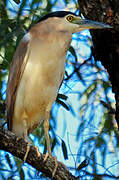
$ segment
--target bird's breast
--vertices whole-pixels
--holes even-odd
[[[45,119],[45,114],[47,110],[50,111],[53,103],[55,101],[59,87],[63,77],[65,69],[65,54],[61,57],[56,54],[53,50],[53,48],[47,47],[47,45],[44,47],[36,43],[30,47],[30,51],[27,63],[17,91],[15,106],[14,119],[16,119],[21,122],[22,122],[24,118],[26,118],[28,127],[31,128],[34,124],[38,124],[39,123],[44,119]]]

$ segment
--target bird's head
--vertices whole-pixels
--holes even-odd
[[[71,12],[67,11],[55,11],[57,12],[53,12],[46,15],[42,17],[39,21],[40,22],[47,20],[47,21],[53,25],[55,29],[62,31],[67,31],[71,33],[74,33],[79,32],[83,30],[90,29],[96,29],[111,28],[111,26],[101,22],[94,21],[83,19],[79,16]]]

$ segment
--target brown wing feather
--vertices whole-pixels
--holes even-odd
[[[29,48],[29,40],[25,39],[26,40],[22,39],[14,55],[10,68],[9,76],[8,81],[7,88],[7,92],[6,105],[7,115],[8,129],[11,130],[12,130],[12,119],[14,111],[14,107],[16,98],[17,90],[19,83],[24,71],[25,67],[26,64],[28,59],[29,53],[28,46]]]

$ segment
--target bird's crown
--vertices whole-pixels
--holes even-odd
[[[73,16],[78,16],[74,13],[69,11],[54,11],[56,12],[51,12],[51,13],[44,15],[46,16],[41,17],[39,21],[38,22],[44,21],[45,20],[51,17],[64,17],[70,14],[75,15]]]

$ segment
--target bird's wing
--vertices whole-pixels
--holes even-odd
[[[22,76],[29,56],[29,52],[30,36],[28,32],[21,41],[14,55],[10,68],[8,81],[7,88],[7,92],[6,105],[7,115],[8,129],[11,130],[12,130],[12,120],[14,111],[14,107],[16,98],[17,90],[18,87]]]

